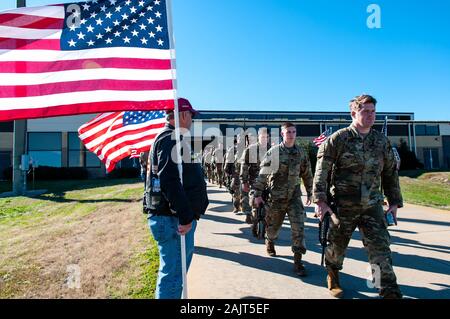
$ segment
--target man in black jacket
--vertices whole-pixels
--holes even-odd
[[[182,144],[184,154],[182,160],[183,181],[181,181],[177,164],[174,119],[174,112],[168,112],[166,128],[156,137],[150,156],[151,168],[148,184],[155,191],[155,185],[160,184],[160,196],[151,196],[153,208],[150,212],[148,219],[150,230],[158,244],[160,263],[155,298],[160,299],[181,299],[182,285],[181,250],[180,235],[185,235],[186,243],[186,264],[188,269],[192,259],[194,248],[194,235],[197,221],[206,210],[209,203],[201,164],[192,161],[192,156],[186,157],[187,152],[191,153],[189,142]],[[180,130],[190,130],[192,119],[198,112],[194,110],[187,99],[178,98],[179,108]]]

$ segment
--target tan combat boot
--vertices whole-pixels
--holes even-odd
[[[270,240],[266,239],[266,247],[268,255],[273,257],[276,256],[276,252],[275,250],[273,241],[268,241]]]
[[[298,276],[302,277],[306,276],[306,270],[301,260],[302,260],[302,254],[300,253],[294,253],[294,270]]]
[[[339,271],[337,270],[327,268],[328,272],[327,281],[328,288],[332,296],[336,298],[342,298],[344,293],[339,283]]]

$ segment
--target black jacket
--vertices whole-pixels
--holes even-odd
[[[155,158],[158,166],[158,174],[160,181],[162,197],[158,212],[162,214],[170,214],[174,212],[179,219],[180,225],[186,225],[190,223],[195,219],[199,219],[205,212],[209,203],[203,171],[200,163],[195,163],[192,161],[188,163],[183,162],[182,166],[183,170],[183,184],[181,183],[177,164],[172,159],[172,150],[176,150],[176,141],[173,137],[174,126],[167,124],[165,128],[154,143],[154,147],[152,151],[152,162]]]

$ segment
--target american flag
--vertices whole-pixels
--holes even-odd
[[[165,127],[165,111],[128,111],[126,112],[117,112],[100,114],[92,120],[83,125],[78,129],[79,137],[88,150],[96,154],[105,165],[108,172],[111,172],[119,161],[129,156],[143,152],[149,151],[154,140],[157,134]]]
[[[170,61],[175,52],[170,49],[166,5],[166,0],[91,0],[93,1],[35,7],[29,7],[0,12],[0,75],[2,79],[0,86],[0,121],[31,118],[130,110],[169,110],[174,108],[175,91],[173,84],[175,73]]]
[[[326,130],[319,136],[313,140],[314,144],[318,147],[331,135],[332,130],[333,129],[329,128]]]

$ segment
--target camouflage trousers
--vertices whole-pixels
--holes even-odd
[[[221,186],[224,184],[224,175],[223,168],[221,167],[216,167],[215,174],[215,180],[216,184],[217,184]]]
[[[233,196],[233,202],[234,210],[237,211],[242,211],[241,206],[241,192],[240,181],[238,176],[233,176],[232,179],[231,184],[231,188],[233,192],[232,198]]]
[[[330,245],[326,248],[325,255],[325,260],[327,267],[338,270],[342,269],[345,253],[353,232],[358,227],[361,235],[363,244],[368,253],[368,257],[372,270],[375,286],[383,291],[392,291],[400,293],[396,280],[393,268],[390,247],[390,237],[384,215],[383,207],[380,205],[368,208],[357,207],[347,208],[338,208],[338,215],[340,222],[338,228],[331,222],[329,235]]]
[[[243,212],[247,215],[251,215],[252,213],[252,208],[250,205],[250,203],[249,192],[244,192],[242,189],[241,192],[240,205],[241,207]]]
[[[292,242],[292,252],[304,254],[306,253],[306,246],[304,232],[304,227],[306,215],[302,201],[300,196],[296,196],[290,200],[280,199],[272,199],[265,204],[265,211],[266,215],[265,218],[267,226],[266,231],[266,239],[270,241],[275,241],[278,237],[284,220],[287,213],[290,222]]]
[[[206,167],[206,175],[208,179],[208,181],[211,181],[212,179],[212,174],[213,172],[211,164],[207,164],[205,165]]]

